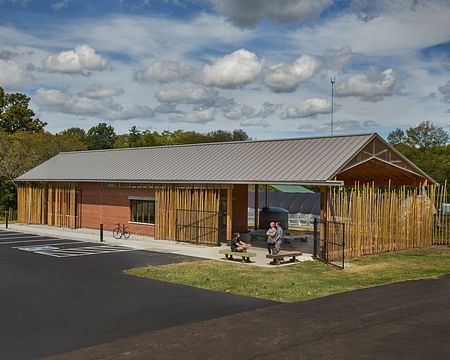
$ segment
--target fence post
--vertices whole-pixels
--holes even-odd
[[[314,258],[318,258],[319,254],[319,241],[318,226],[318,222],[317,218],[314,218],[313,227],[314,225],[314,239],[313,252],[313,256]]]
[[[100,242],[103,242],[103,224],[100,224]]]

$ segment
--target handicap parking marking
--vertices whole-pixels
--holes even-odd
[[[114,253],[124,252],[137,251],[138,249],[131,248],[123,246],[113,245],[104,245],[84,246],[65,248],[57,247],[63,244],[53,243],[55,244],[45,244],[26,247],[18,246],[20,247],[14,247],[19,250],[30,251],[37,254],[45,255],[60,258],[74,257],[92,255],[96,255]],[[73,243],[74,246],[77,243]]]

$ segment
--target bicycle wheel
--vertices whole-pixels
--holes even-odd
[[[120,239],[122,237],[122,233],[121,229],[117,227],[118,228],[114,228],[113,233],[113,237],[117,239]]]
[[[123,236],[126,240],[127,239],[130,237],[130,232],[128,227],[124,227],[123,230]]]

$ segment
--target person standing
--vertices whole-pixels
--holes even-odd
[[[270,225],[270,226],[266,233],[267,237],[267,249],[269,254],[271,254],[274,247],[274,245],[276,238],[277,230],[275,224],[275,222],[271,222]]]
[[[280,222],[278,220],[276,223],[276,234],[274,247],[273,252],[275,255],[279,253],[281,249],[281,245],[283,240],[284,234],[284,232]]]

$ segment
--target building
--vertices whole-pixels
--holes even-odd
[[[221,240],[230,239],[234,231],[247,231],[248,185],[254,185],[257,191],[259,185],[274,184],[297,185],[317,185],[325,195],[330,187],[346,185],[352,185],[356,182],[383,185],[414,185],[434,183],[431,178],[376,134],[234,142],[70,152],[61,153],[17,178],[18,184],[18,222],[65,227],[98,229],[101,223],[106,230],[112,230],[118,223],[128,225],[132,233],[153,236],[157,239],[175,239],[189,242],[215,244]],[[255,208],[258,208],[259,197],[255,196]]]

